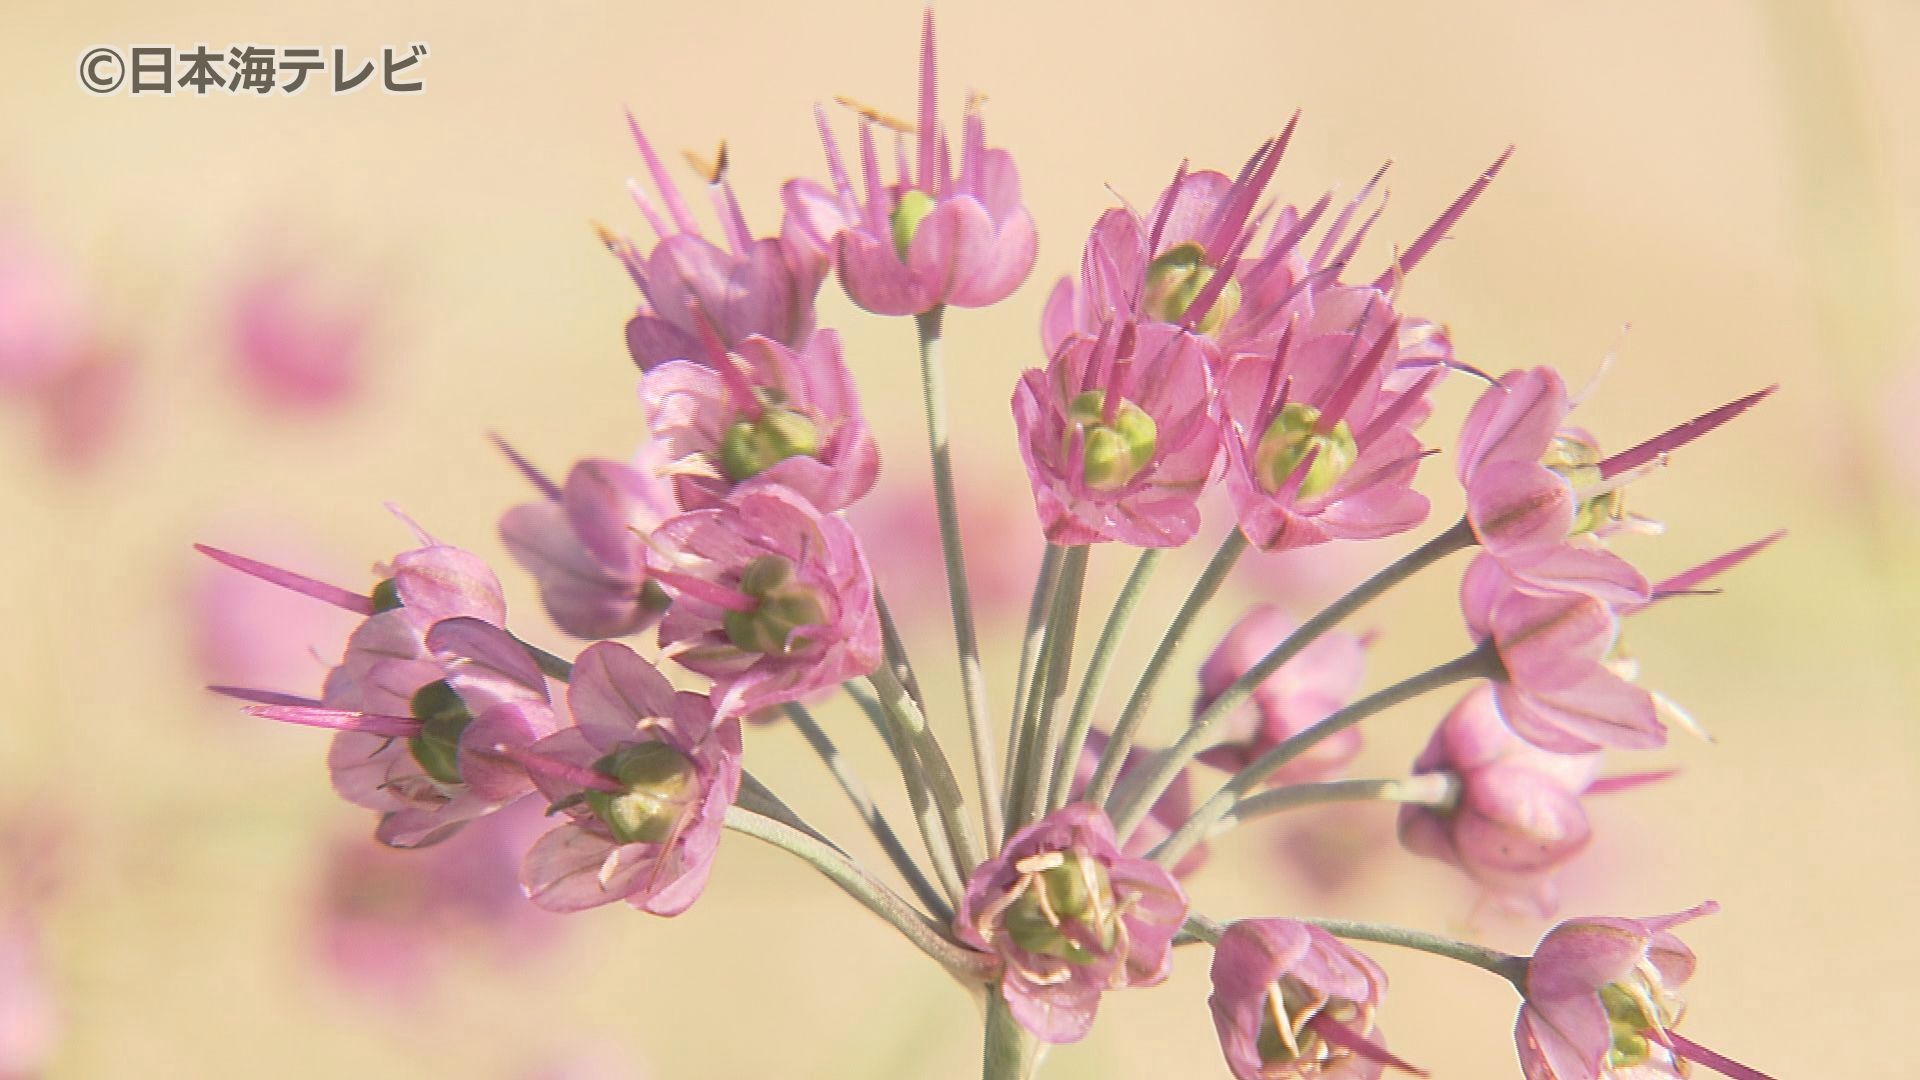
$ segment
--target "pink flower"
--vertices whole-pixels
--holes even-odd
[[[420,847],[446,839],[472,819],[497,810],[531,790],[524,773],[492,752],[496,744],[527,745],[554,729],[544,678],[525,647],[499,627],[506,615],[498,581],[478,557],[422,536],[427,545],[397,555],[389,575],[367,597],[200,544],[199,550],[233,568],[367,617],[349,637],[343,661],[329,673],[318,701],[269,691],[227,690],[230,694],[260,703],[248,710],[266,718],[337,730],[328,763],[336,791],[348,801],[382,813],[375,838],[394,847]]]
[[[802,496],[780,485],[757,482],[737,488],[725,505],[690,512],[665,523],[654,536],[672,570],[656,569],[656,577],[675,597],[659,629],[659,641],[666,653],[685,667],[713,678],[718,714],[730,718],[789,702],[875,670],[883,653],[871,575],[857,538],[843,520],[823,513]]]
[[[1413,430],[1429,411],[1427,393],[1445,369],[1438,360],[1415,360],[1432,327],[1404,325],[1392,318],[1374,290],[1342,288],[1319,293],[1304,319],[1293,318],[1270,355],[1242,355],[1229,362],[1222,377],[1223,441],[1226,451],[1228,489],[1242,532],[1262,550],[1287,550],[1340,539],[1374,539],[1406,531],[1426,519],[1429,501],[1411,487],[1423,451]],[[1417,364],[1425,371],[1411,382],[1402,372]]]
[[[1170,968],[1172,939],[1185,920],[1188,900],[1173,876],[1154,862],[1122,855],[1106,814],[1090,804],[1076,802],[1013,835],[1000,854],[973,870],[954,925],[960,939],[1004,960],[1000,991],[1017,1023],[1044,1042],[1063,1043],[1081,1040],[1091,1027],[1103,991],[1159,984]]]
[[[1533,575],[1535,563],[1550,556],[1567,559],[1569,537],[1580,539],[1576,547],[1593,547],[1590,537],[1612,532],[1628,519],[1621,488],[1635,477],[1665,461],[1667,454],[1728,422],[1773,392],[1771,387],[1740,398],[1619,453],[1604,456],[1593,436],[1565,424],[1573,406],[1558,372],[1547,366],[1509,372],[1480,396],[1463,426],[1456,469],[1467,495],[1467,517],[1482,545],[1520,577]],[[1548,577],[1567,577],[1548,570]]]
[[[843,361],[838,333],[824,329],[813,334],[798,351],[760,336],[750,337],[730,353],[709,334],[703,360],[673,360],[645,373],[639,390],[649,427],[674,471],[681,505],[690,510],[721,504],[733,487],[752,479],[781,484],[805,496],[825,513],[840,511],[869,493],[878,477],[880,455],[862,414],[852,376]]]
[[[742,743],[738,719],[718,720],[707,696],[675,690],[651,664],[620,643],[600,642],[588,647],[576,661],[567,695],[575,723],[514,755],[530,770],[541,790],[569,820],[540,839],[526,855],[520,879],[534,903],[554,911],[576,911],[619,900],[653,914],[673,917],[692,905],[705,887],[724,821],[740,785]]]
[[[1415,774],[1448,773],[1458,782],[1457,802],[1447,807],[1403,805],[1397,822],[1401,843],[1415,853],[1456,865],[1501,901],[1546,916],[1559,902],[1551,877],[1585,849],[1592,835],[1580,797],[1593,781],[1599,761],[1596,754],[1563,755],[1541,750],[1513,735],[1501,718],[1490,687],[1476,687],[1449,712],[1412,768]]]
[[[1075,337],[1058,351],[1045,370],[1027,370],[1016,387],[1012,405],[1020,446],[1047,541],[1064,546],[1116,540],[1136,547],[1173,547],[1190,540],[1199,526],[1198,497],[1208,479],[1218,450],[1218,430],[1208,408],[1212,390],[1205,342],[1170,324],[1109,323],[1097,337]]]
[[[1471,563],[1462,584],[1462,605],[1469,630],[1478,641],[1492,641],[1506,676],[1494,682],[1495,701],[1509,728],[1532,745],[1556,753],[1582,753],[1600,748],[1649,749],[1665,745],[1666,734],[1650,694],[1619,675],[1609,664],[1620,626],[1615,607],[1588,591],[1530,591],[1491,552],[1484,552]],[[1617,585],[1631,568],[1609,578]],[[1591,554],[1614,558],[1597,548]]]
[[[508,451],[547,498],[510,508],[500,521],[500,535],[512,557],[536,579],[547,612],[562,631],[585,639],[622,637],[653,625],[667,605],[667,597],[648,575],[646,536],[680,509],[667,482],[654,470],[602,459],[580,460],[571,470],[562,489]]]
[[[54,997],[37,921],[27,916],[0,913],[0,1077],[26,1080],[43,1075],[59,1039],[60,1019]]]
[[[1376,1080],[1387,1064],[1417,1072],[1387,1052],[1374,1019],[1387,991],[1386,975],[1373,961],[1317,926],[1285,919],[1269,918],[1237,921],[1226,928],[1216,945],[1211,972],[1213,992],[1208,1002],[1226,1061],[1237,1080]]]
[[[1558,923],[1540,940],[1526,970],[1523,1004],[1514,1033],[1521,1065],[1528,1080],[1649,1080],[1690,1075],[1689,1063],[1701,1064],[1738,1080],[1767,1080],[1764,1075],[1691,1042],[1673,1030],[1685,1008],[1674,991],[1689,979],[1695,967],[1694,953],[1672,933],[1672,928],[1719,909],[1710,900],[1685,912],[1650,918],[1579,918]]]
[[[1145,817],[1126,840],[1123,850],[1127,856],[1144,857],[1188,820],[1193,810],[1190,771],[1183,768],[1156,801]],[[1097,728],[1089,728],[1080,760],[1076,763],[1072,792],[1077,799],[1091,781],[1100,760],[1110,742],[1110,734]],[[1196,845],[1170,869],[1176,878],[1186,879],[1206,862],[1210,851],[1204,842]],[[1140,746],[1129,747],[1117,779],[1118,786],[1123,790],[1130,773],[1149,756]]]
[[[1197,755],[1199,761],[1236,773],[1286,739],[1306,729],[1350,702],[1357,691],[1364,674],[1366,640],[1337,630],[1322,635],[1255,687],[1248,704],[1228,717],[1222,742]],[[1200,692],[1194,711],[1201,712],[1297,628],[1295,621],[1275,607],[1261,605],[1251,608],[1222,640],[1199,670]],[[1339,774],[1360,751],[1362,739],[1358,728],[1350,728],[1323,741],[1276,772],[1268,783],[1283,784],[1327,779]]]
[[[280,410],[319,412],[347,405],[360,393],[369,357],[369,339],[372,328],[372,295],[327,301],[310,273],[290,266],[262,266],[238,283],[228,301],[227,332],[230,354],[242,384],[260,404]]]
[[[874,143],[875,113],[862,117],[860,147],[865,198],[857,195],[823,113],[818,120],[828,161],[831,189],[809,180],[792,180],[782,194],[789,210],[788,231],[801,246],[835,256],[841,282],[856,305],[881,315],[921,314],[941,306],[980,307],[1003,301],[1030,274],[1036,255],[1036,233],[1031,216],[1020,202],[1018,173],[1008,152],[986,147],[983,120],[972,102],[967,109],[957,171],[953,165],[948,139],[938,125],[933,17],[930,10],[924,19],[914,169],[909,176],[903,150],[894,183],[884,185]]]
[[[630,182],[628,191],[658,239],[652,250],[642,253],[631,240],[602,231],[602,240],[627,269],[642,298],[625,331],[629,354],[644,372],[667,360],[702,355],[700,336],[711,332],[730,350],[756,334],[797,348],[805,341],[815,325],[814,302],[827,268],[824,255],[785,237],[753,238],[727,176],[724,144],[708,185],[727,246],[717,246],[703,237],[679,191],[636,122],[628,116],[629,127],[666,211],[664,217],[638,183]]]

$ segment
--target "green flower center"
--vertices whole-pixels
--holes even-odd
[[[1602,481],[1599,465],[1601,456],[1597,447],[1579,438],[1557,433],[1542,460],[1545,467],[1565,477],[1574,488],[1595,486]],[[1578,535],[1592,531],[1609,522],[1621,520],[1625,515],[1624,489],[1615,489],[1584,500],[1577,508],[1571,534]]]
[[[1205,251],[1197,243],[1185,243],[1171,249],[1155,259],[1148,267],[1145,284],[1144,307],[1149,316],[1163,322],[1178,323],[1186,317],[1189,308],[1218,271],[1207,263]],[[1237,282],[1229,282],[1194,329],[1207,336],[1216,333],[1241,305],[1241,290]]]
[[[922,222],[937,206],[936,200],[926,193],[918,190],[909,190],[901,196],[890,218],[891,232],[895,248],[902,262],[908,261],[911,244]]]
[[[459,740],[473,717],[447,681],[443,680],[422,686],[410,699],[410,714],[422,724],[420,733],[408,739],[408,747],[413,757],[429,777],[442,784],[455,785],[463,782],[458,760]]]
[[[744,481],[789,458],[816,455],[821,444],[817,425],[799,412],[774,404],[766,406],[757,419],[743,418],[730,425],[722,438],[719,450],[719,464],[728,478],[736,482]]]
[[[1653,1056],[1655,1046],[1645,1033],[1654,1028],[1667,1028],[1677,1021],[1677,1009],[1671,996],[1643,971],[1636,971],[1623,980],[1600,988],[1599,996],[1608,1016],[1612,1038],[1608,1061],[1614,1068],[1629,1068],[1643,1064]]]
[[[1076,428],[1084,434],[1084,478],[1089,487],[1102,491],[1116,490],[1131,482],[1152,460],[1157,448],[1157,425],[1150,415],[1133,403],[1123,399],[1116,410],[1111,424],[1105,423],[1105,391],[1089,390],[1078,394],[1069,405],[1067,412],[1068,429],[1063,441],[1062,454],[1070,453],[1072,434]]]
[[[738,587],[741,593],[757,601],[753,610],[729,611],[723,618],[723,629],[732,645],[745,651],[783,655],[803,649],[811,642],[806,636],[792,636],[798,627],[823,625],[826,620],[824,605],[815,589],[796,581],[791,561],[767,554],[752,561],[742,574]]]
[[[1346,420],[1337,421],[1330,432],[1323,433],[1317,428],[1322,414],[1316,407],[1296,401],[1284,406],[1269,425],[1255,449],[1254,472],[1261,486],[1270,493],[1278,493],[1312,453],[1313,460],[1298,490],[1301,498],[1313,498],[1328,491],[1350,470],[1359,452]]]
[[[624,792],[587,791],[583,796],[588,807],[605,824],[618,843],[662,843],[672,838],[699,795],[694,764],[683,754],[666,743],[654,741],[628,745],[596,762],[594,768],[624,786]]]
[[[1087,964],[1113,949],[1118,937],[1118,917],[1107,869],[1096,860],[1073,853],[1053,853],[1035,857],[1037,867],[1024,875],[1020,893],[1004,914],[1004,927],[1021,949],[1062,959],[1073,965]],[[1088,947],[1088,930],[1098,949]]]
[[[1321,1015],[1364,1036],[1371,1034],[1371,1017],[1353,1001],[1331,998],[1312,989],[1294,976],[1284,975],[1269,988],[1261,1025],[1256,1040],[1257,1050],[1264,1064],[1295,1066],[1301,1076],[1315,1075],[1333,1060],[1349,1056],[1349,1051],[1329,1044],[1307,1025]]]

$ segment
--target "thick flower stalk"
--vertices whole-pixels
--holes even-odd
[[[1515,1035],[1521,1066],[1528,1080],[1652,1080],[1657,1077],[1686,1077],[1695,1063],[1739,1080],[1768,1080],[1763,1074],[1694,1043],[1674,1031],[1686,1009],[1675,991],[1690,978],[1696,965],[1694,953],[1672,932],[1673,928],[1719,909],[1710,901],[1677,914],[1639,919],[1611,917],[1573,919],[1558,924],[1542,938],[1528,964],[1523,989],[1525,1000],[1516,1022]]]
[[[574,723],[515,755],[566,822],[538,840],[527,854],[520,876],[530,898],[542,907],[569,912],[621,900],[653,915],[675,916],[688,908],[705,888],[727,810],[740,790],[742,741],[738,719],[719,719],[706,695],[676,691],[652,665],[621,644],[606,641],[589,647],[576,661],[567,697]]]
[[[644,372],[670,359],[702,356],[701,337],[711,332],[729,349],[757,335],[798,348],[815,327],[814,303],[828,263],[820,251],[791,237],[791,222],[778,237],[753,238],[726,174],[726,147],[707,178],[725,246],[706,240],[682,195],[640,127],[629,116],[629,127],[655,187],[660,208],[637,181],[628,190],[657,239],[645,253],[629,239],[602,231],[602,241],[623,264],[642,298],[624,333],[631,358]]]
[[[1216,944],[1212,970],[1213,992],[1208,1002],[1228,1067],[1238,1080],[1376,1080],[1387,1065],[1411,1069],[1386,1051],[1376,1016],[1387,992],[1387,977],[1376,963],[1317,926],[1291,920],[1270,918],[1237,921],[1226,928]]]
[[[1046,539],[1060,546],[1116,541],[1139,547],[1176,547],[1190,540],[1199,526],[1198,497],[1209,477],[1218,449],[1217,429],[1207,404],[1212,391],[1207,345],[1198,337],[1169,324],[1121,322],[1106,325],[1097,336],[1071,339],[1044,369],[1026,371],[1015,390],[1013,408],[1022,453]]]
[[[999,956],[1005,966],[998,990],[1019,1026],[1048,1043],[1076,1042],[1089,1032],[1103,992],[1164,981],[1171,961],[1171,942],[1186,916],[1188,898],[1170,873],[1152,862],[1122,854],[1106,816],[1088,804],[1076,802],[1011,836],[1004,850],[974,871],[956,918],[955,931],[963,942]]]
[[[788,233],[798,247],[832,259],[850,299],[877,315],[920,315],[944,306],[975,308],[1004,301],[1030,274],[1037,253],[1034,221],[1020,200],[1018,172],[1008,151],[988,147],[977,100],[968,103],[957,161],[938,119],[934,20],[929,10],[923,25],[917,122],[910,126],[863,109],[858,142],[863,193],[856,193],[839,146],[822,114],[818,123],[829,167],[829,186],[810,180],[792,180],[782,193],[789,211]],[[914,135],[911,168],[903,150],[893,182],[884,182],[873,129],[883,123]]]
[[[843,520],[822,513],[798,493],[776,484],[756,483],[738,488],[724,505],[687,513],[664,523],[653,536],[662,553],[656,576],[675,598],[658,630],[662,650],[682,666],[713,679],[716,708],[723,717],[739,716],[800,699],[874,671],[882,659],[882,634],[870,572],[857,538]]]
[[[668,361],[642,375],[640,394],[648,425],[674,476],[680,504],[689,510],[717,506],[740,484],[757,479],[789,487],[824,512],[841,511],[868,493],[877,481],[880,462],[876,444],[862,415],[852,377],[843,361],[838,333],[820,329],[796,349],[755,335],[728,352],[709,334],[701,358]]]

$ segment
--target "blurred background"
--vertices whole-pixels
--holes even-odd
[[[499,513],[530,494],[483,438],[494,429],[556,473],[578,456],[628,454],[640,423],[621,328],[635,297],[589,223],[643,233],[622,183],[638,171],[623,107],[665,148],[731,146],[734,184],[758,233],[776,229],[780,181],[823,172],[809,106],[842,94],[910,114],[919,10],[910,4],[602,5],[10,3],[0,13],[0,306],[0,327],[59,363],[0,371],[0,586],[7,614],[0,670],[0,1076],[959,1077],[977,1070],[978,1016],[964,994],[806,866],[731,835],[703,902],[673,921],[617,907],[552,918],[501,891],[524,820],[408,856],[375,848],[369,818],[329,792],[322,733],[255,722],[200,687],[233,680],[312,691],[352,622],[195,560],[194,540],[260,555],[357,588],[409,538],[383,501],[500,566],[523,635],[562,647],[494,534]],[[1701,956],[1686,1033],[1784,1077],[1908,1075],[1904,1027],[1915,1011],[1916,619],[1920,609],[1920,79],[1910,61],[1920,10],[1911,0],[1556,3],[987,3],[940,10],[945,109],[986,93],[989,140],[1014,152],[1042,241],[1036,277],[1007,304],[947,320],[963,498],[996,705],[1004,711],[1038,536],[1006,406],[1018,370],[1038,362],[1039,305],[1114,194],[1146,205],[1181,158],[1230,172],[1298,107],[1305,115],[1274,187],[1289,202],[1356,188],[1389,157],[1392,201],[1360,263],[1382,265],[1510,142],[1520,149],[1490,192],[1408,283],[1405,308],[1448,323],[1461,357],[1489,370],[1554,362],[1576,383],[1619,356],[1580,419],[1615,447],[1769,382],[1783,392],[1631,493],[1670,532],[1623,548],[1655,577],[1782,527],[1791,538],[1729,577],[1722,597],[1660,607],[1630,627],[1644,676],[1717,734],[1631,763],[1682,769],[1679,780],[1591,804],[1598,839],[1563,882],[1563,914],[1656,914],[1715,897],[1726,909],[1686,934]],[[1198,908],[1220,917],[1300,912],[1405,922],[1525,952],[1546,923],[1482,912],[1460,874],[1399,850],[1388,808],[1243,829],[1190,884]],[[858,313],[829,282],[820,321],[842,328],[887,464],[866,520],[949,746],[964,744],[926,489],[911,325]],[[363,56],[427,43],[421,94],[95,96],[77,85],[76,60],[98,44],[340,46]],[[1396,1050],[1442,1077],[1514,1076],[1511,991],[1471,968],[1381,948],[1395,987],[1384,1021]],[[1048,1077],[1226,1076],[1205,1006],[1207,956],[1195,949],[1162,988],[1109,996],[1093,1036],[1051,1055]],[[1365,612],[1373,687],[1455,654],[1462,647],[1451,563]],[[1230,595],[1306,613],[1423,533],[1310,560],[1248,559]],[[750,766],[810,819],[868,852],[846,805],[792,731],[750,731]],[[1163,567],[1117,668],[1135,671],[1227,522],[1215,504],[1206,534]],[[1371,721],[1358,775],[1404,770],[1450,699],[1436,697]],[[865,726],[836,704],[820,711],[892,806],[902,801]],[[1178,730],[1203,641],[1160,695],[1152,737]],[[1443,386],[1428,443],[1449,445],[1474,385]],[[1099,551],[1086,610],[1103,614],[1131,557]],[[1439,526],[1458,508],[1445,460],[1424,470]],[[1206,616],[1213,636],[1238,612],[1224,602]]]

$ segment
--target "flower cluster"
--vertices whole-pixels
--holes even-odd
[[[1644,686],[1619,644],[1621,621],[1702,585],[1778,539],[1770,536],[1654,584],[1609,545],[1618,533],[1651,529],[1627,507],[1628,487],[1771,392],[1750,394],[1614,454],[1577,426],[1562,375],[1547,366],[1491,378],[1457,356],[1454,333],[1406,307],[1401,286],[1495,179],[1505,153],[1372,277],[1351,271],[1382,210],[1375,177],[1354,199],[1290,205],[1269,193],[1298,116],[1232,174],[1181,167],[1143,213],[1127,204],[1102,214],[1085,243],[1079,276],[1058,282],[1045,306],[1037,364],[1018,378],[1011,405],[1045,554],[1035,585],[1004,758],[996,745],[965,563],[941,386],[944,312],[1003,301],[1032,271],[1036,236],[1009,153],[988,146],[978,100],[970,101],[955,148],[940,125],[932,16],[923,31],[916,121],[858,106],[858,185],[823,112],[828,179],[787,182],[780,233],[753,237],[721,157],[703,176],[721,226],[710,241],[646,135],[632,127],[651,185],[632,190],[653,242],[603,236],[640,292],[624,336],[639,373],[638,446],[626,460],[588,457],[556,483],[512,446],[499,444],[538,495],[501,518],[501,540],[536,583],[554,627],[582,643],[569,657],[534,647],[509,628],[500,583],[482,558],[422,534],[359,592],[207,547],[217,561],[360,618],[318,696],[226,687],[261,717],[337,730],[329,764],[340,795],[379,814],[376,836],[393,847],[424,847],[514,805],[542,806],[552,826],[523,852],[519,881],[535,905],[568,912],[621,900],[652,915],[675,916],[698,900],[728,828],[799,855],[964,983],[988,990],[987,1080],[1026,1076],[1033,1042],[1072,1043],[1089,1033],[1104,994],[1163,982],[1181,942],[1213,945],[1211,1009],[1228,1069],[1238,1078],[1370,1078],[1416,1067],[1386,1048],[1387,972],[1346,939],[1391,943],[1457,958],[1505,977],[1523,994],[1518,1053],[1534,1080],[1683,1075],[1687,1062],[1759,1077],[1674,1032],[1691,957],[1669,931],[1711,905],[1661,920],[1580,919],[1553,929],[1530,960],[1404,928],[1276,916],[1217,923],[1191,906],[1211,836],[1306,805],[1397,801],[1405,847],[1455,865],[1494,898],[1544,918],[1556,905],[1553,874],[1579,854],[1593,832],[1581,799],[1662,779],[1664,772],[1606,774],[1601,752],[1654,749],[1687,714]],[[867,312],[916,317],[937,511],[979,804],[973,808],[943,743],[956,717],[923,693],[848,510],[874,490],[881,459],[834,329],[820,326],[814,300],[829,274]],[[1246,611],[1201,666],[1184,731],[1157,750],[1137,738],[1172,658],[1242,556],[1392,537],[1424,524],[1432,504],[1414,485],[1429,449],[1419,433],[1449,372],[1483,382],[1453,452],[1466,515],[1308,619],[1268,606]],[[1393,586],[1471,548],[1460,579],[1464,653],[1361,697],[1373,635],[1335,627]],[[746,771],[742,721],[788,718],[836,774],[904,888],[870,873]],[[1233,524],[1109,726],[1095,723],[1117,647],[1165,549],[1192,541],[1216,488]],[[911,853],[807,706],[841,688],[874,719],[911,795],[925,859]],[[1471,683],[1405,777],[1351,777],[1363,720],[1433,690]],[[1139,549],[1135,565],[1070,693],[1090,557],[1106,543]],[[1227,775],[1204,800],[1193,789],[1209,767]]]

